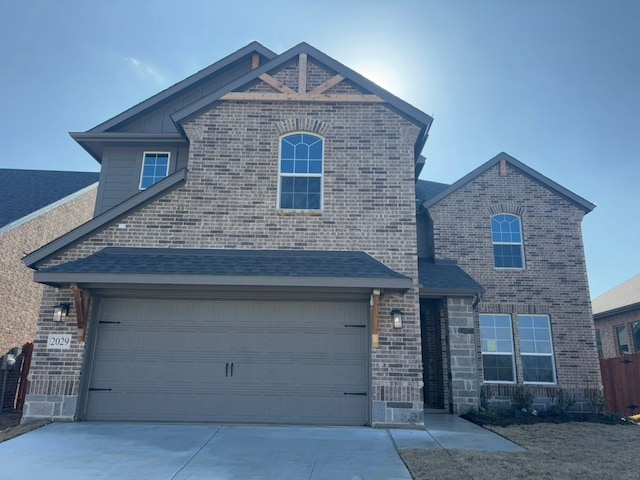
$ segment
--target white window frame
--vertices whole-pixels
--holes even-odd
[[[513,332],[512,317],[508,314],[495,314],[485,313],[479,315],[479,319],[481,342],[481,356],[483,363],[483,383],[490,384],[517,384],[517,374],[515,360],[515,354],[516,356],[514,345]],[[485,350],[484,348],[484,343],[482,335],[482,316],[487,317],[502,317],[507,318],[510,331],[511,353]],[[500,380],[485,380],[484,355],[497,355],[510,356],[511,358],[512,375],[513,379],[512,381]],[[487,339],[488,340],[493,340],[497,341],[497,338]]]
[[[518,332],[520,343],[520,352],[521,361],[526,356],[538,356],[549,357],[551,360],[551,366],[553,377],[553,382],[526,381],[524,378],[525,372],[524,364],[522,361],[522,378],[524,384],[541,385],[557,385],[557,374],[555,360],[555,351],[553,343],[553,334],[549,315],[534,315],[524,314],[517,316],[518,326]],[[549,340],[551,352],[549,353],[532,353],[530,352],[522,353],[522,329],[519,321],[521,317],[539,317],[546,318],[549,336]]]
[[[304,131],[293,131],[280,136],[278,142],[278,158],[277,162],[278,176],[276,207],[280,212],[289,212],[320,213],[324,210],[324,186],[325,148],[325,138],[322,136],[312,132]],[[318,138],[322,141],[322,168],[320,174],[302,173],[289,173],[283,174],[281,170],[282,154],[282,141],[287,137],[295,135],[302,135],[302,134],[312,136]],[[320,208],[316,209],[305,209],[283,208],[281,206],[281,185],[283,176],[284,177],[320,178]]]
[[[143,187],[142,184],[144,173],[145,162],[147,155],[167,154],[167,170],[166,174],[164,178],[168,177],[170,173],[171,156],[171,152],[167,151],[144,151],[142,157],[142,163],[140,173],[139,190],[145,190],[149,188],[159,181],[159,180],[153,184],[148,187]]]
[[[524,249],[524,245],[523,226],[522,217],[511,213],[500,213],[491,216],[490,221],[491,230],[492,250],[494,261],[494,268],[498,270],[522,270],[526,269],[526,262]],[[521,241],[519,242],[497,242],[493,240],[493,219],[498,216],[508,216],[513,217],[518,219],[520,237]],[[497,245],[519,245],[520,249],[520,253],[522,261],[522,267],[515,267],[495,266],[496,260],[494,246]]]

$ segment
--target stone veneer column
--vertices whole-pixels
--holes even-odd
[[[456,414],[466,413],[470,408],[478,408],[479,402],[479,385],[477,363],[476,338],[474,324],[473,297],[464,297],[460,298],[447,298],[449,346],[449,353],[451,396],[452,411]]]

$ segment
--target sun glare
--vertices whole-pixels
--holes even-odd
[[[403,83],[401,78],[394,68],[384,62],[374,61],[367,61],[355,66],[355,71],[356,71],[368,79],[397,96],[401,96],[403,93]]]

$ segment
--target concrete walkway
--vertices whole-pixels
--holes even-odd
[[[428,432],[416,430],[389,430],[341,427],[331,428],[163,424],[89,423],[54,423],[0,444],[0,464],[3,478],[25,478],[55,480],[68,480],[93,478],[151,480],[226,479],[352,479],[410,480],[411,476],[396,452],[396,448],[465,448],[513,451],[514,445],[501,437],[451,415],[438,415],[439,419],[429,423],[432,427]]]

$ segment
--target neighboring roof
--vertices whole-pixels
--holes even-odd
[[[308,286],[319,287],[368,287],[398,289],[410,289],[411,279],[389,268],[362,251],[255,250],[182,249],[160,248],[130,248],[108,247],[85,258],[37,271],[34,276],[35,281],[55,286],[73,283],[114,284],[179,285]]]
[[[436,261],[424,259],[420,259],[418,264],[420,288],[420,295],[475,295],[484,292],[484,288],[478,283],[453,261]]]
[[[592,300],[592,309],[595,317],[602,317],[620,313],[640,307],[640,274],[639,274]]]
[[[74,244],[108,226],[119,219],[129,214],[181,185],[186,181],[187,169],[181,169],[157,183],[133,196],[82,225],[26,256],[22,259],[27,267],[36,268],[37,264],[49,258]]]
[[[465,176],[435,196],[423,203],[424,208],[428,208],[437,203],[487,171],[496,165],[503,159],[513,167],[519,170],[548,189],[565,198],[588,213],[595,208],[594,204],[577,195],[519,161],[506,153],[502,152],[487,162]]]
[[[451,186],[448,184],[422,180],[416,180],[416,200],[421,204],[426,201],[431,199],[445,190]]]
[[[99,178],[99,172],[80,172],[36,170],[0,169],[0,229],[5,226],[64,199],[97,182]]]

